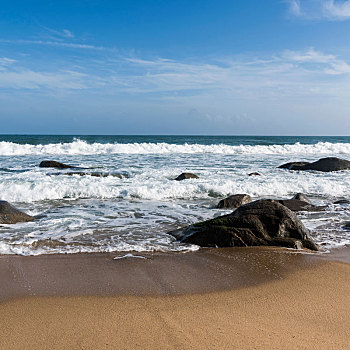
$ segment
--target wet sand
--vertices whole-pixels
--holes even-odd
[[[0,256],[1,299],[0,308],[0,349],[282,349],[348,349],[350,345],[350,265],[344,262],[328,261],[331,256],[336,260],[348,260],[349,249],[330,255],[304,254],[278,249],[245,248],[205,249],[193,253],[144,255],[147,259],[132,258],[113,260],[114,254],[85,254],[40,256],[36,257]]]
[[[202,249],[198,251],[189,253],[160,253],[154,254],[134,253],[138,258],[122,258],[126,254],[82,254],[19,256],[12,255],[0,256],[0,277],[2,281],[6,281],[0,291],[0,300],[23,296],[117,295],[174,295],[212,292],[245,287],[283,278],[291,272],[305,268],[318,263],[319,259],[313,254],[303,254],[281,249],[255,248],[223,248],[221,249]]]

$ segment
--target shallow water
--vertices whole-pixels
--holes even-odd
[[[275,168],[280,164],[295,160],[306,160],[313,161],[326,156],[336,156],[350,160],[350,137],[226,137],[156,136],[0,136],[0,199],[9,201],[17,207],[38,218],[35,222],[0,226],[0,254],[30,254],[78,252],[143,251],[183,251],[199,249],[195,246],[178,244],[166,231],[230,212],[213,208],[221,198],[233,193],[247,193],[255,199],[264,198],[289,198],[299,191],[310,197],[316,205],[327,205],[327,211],[319,213],[304,213],[298,214],[317,242],[327,248],[344,245],[350,243],[350,232],[341,227],[350,219],[350,205],[332,205],[336,199],[350,199],[348,188],[350,184],[349,171],[330,173],[308,172],[292,172]],[[116,177],[66,176],[56,174],[72,171],[37,167],[39,163],[46,158],[105,173],[120,173],[126,176],[121,179]],[[179,182],[172,180],[184,170],[199,175],[200,179]],[[256,171],[263,175],[247,177],[248,173]]]

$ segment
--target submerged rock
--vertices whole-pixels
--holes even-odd
[[[14,224],[20,222],[26,222],[33,221],[34,219],[35,218],[19,210],[6,201],[0,200],[0,224]]]
[[[327,206],[317,206],[313,205],[309,198],[305,195],[302,193],[297,193],[291,198],[293,199],[282,200],[278,200],[276,201],[285,206],[291,210],[296,212],[299,211],[320,211],[324,210]]]
[[[196,175],[191,173],[183,173],[181,174],[177,177],[174,179],[177,181],[181,181],[187,179],[198,179],[200,178]]]
[[[311,163],[307,162],[288,162],[290,163],[286,163],[279,166],[277,167],[279,168],[291,170],[300,170],[295,168],[305,166]]]
[[[252,202],[252,200],[250,196],[246,194],[234,194],[236,195],[232,195],[226,198],[221,200],[216,207],[216,208],[220,209],[225,208],[237,208],[242,205]]]
[[[57,168],[61,169],[70,168],[77,168],[74,166],[72,166],[55,161],[51,161],[45,160],[47,161],[42,161],[39,165],[39,167],[44,167]]]
[[[278,200],[279,203],[285,206],[289,209],[293,211],[320,211],[325,209],[327,207],[323,206],[317,206],[313,205],[308,202],[301,200],[293,199],[289,199],[287,200]]]
[[[318,248],[309,235],[308,231],[302,223],[291,210],[279,203],[269,200],[259,200],[254,202],[241,206],[231,214],[222,216],[217,218],[192,225],[185,228],[169,232],[173,236],[183,243],[190,243],[205,247],[264,246],[280,246],[292,248],[306,248],[314,250],[318,250]]]
[[[350,230],[350,222],[348,221],[349,222],[345,222],[343,226],[344,229],[349,230]]]
[[[342,200],[338,200],[333,203],[335,204],[350,204],[350,201],[345,199],[340,199]]]
[[[312,204],[312,202],[310,200],[305,194],[301,193],[298,193],[294,195],[291,199],[296,200],[298,200],[306,202],[310,204]]]
[[[109,173],[91,172],[64,172],[60,173],[52,173],[47,175],[64,175],[71,176],[75,175],[84,176],[103,177],[107,177],[109,176],[116,177],[121,179],[127,176],[125,176],[119,173]]]
[[[314,162],[292,162],[281,165],[277,168],[284,168],[290,170],[311,170],[324,172],[328,172],[346,170],[350,170],[350,161],[333,157],[327,157]]]
[[[257,172],[251,172],[253,173],[249,173],[248,176],[261,176],[261,174]]]

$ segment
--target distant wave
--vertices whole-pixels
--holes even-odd
[[[300,143],[280,145],[242,145],[234,146],[222,144],[213,144],[209,145],[195,144],[184,144],[180,145],[176,144],[160,143],[127,143],[123,144],[119,143],[94,143],[90,144],[85,141],[77,139],[69,143],[55,143],[43,145],[20,144],[4,141],[0,142],[0,155],[6,156],[17,155],[79,155],[102,154],[205,154],[281,154],[313,154],[317,155],[322,154],[350,154],[350,143],[341,143],[319,142],[315,144],[300,144]]]

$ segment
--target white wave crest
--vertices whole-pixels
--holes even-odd
[[[277,198],[287,198],[296,193],[301,192],[331,198],[343,197],[347,193],[350,186],[350,180],[346,173],[332,174],[324,174],[304,173],[297,176],[293,173],[275,170],[260,177],[247,177],[245,173],[227,175],[205,174],[201,175],[199,180],[189,180],[182,182],[168,180],[171,176],[165,171],[153,178],[145,174],[136,176],[126,180],[110,177],[104,178],[73,176],[48,176],[44,173],[38,172],[30,172],[5,178],[0,183],[0,191],[1,199],[11,202],[33,203],[38,201],[88,198],[93,199],[105,200],[118,198],[129,200],[136,199],[157,201],[190,200],[205,200],[237,193],[246,193],[256,198],[272,197]]]
[[[116,143],[94,143],[90,144],[85,141],[77,139],[69,143],[55,143],[43,145],[20,144],[4,141],[0,142],[0,155],[6,156],[21,155],[81,155],[104,154],[206,154],[274,154],[278,155],[289,154],[350,154],[350,143],[341,143],[319,142],[315,144],[299,144],[301,143],[278,145],[242,145],[234,146],[222,144],[203,145],[199,144],[138,143],[128,143],[124,144]]]

